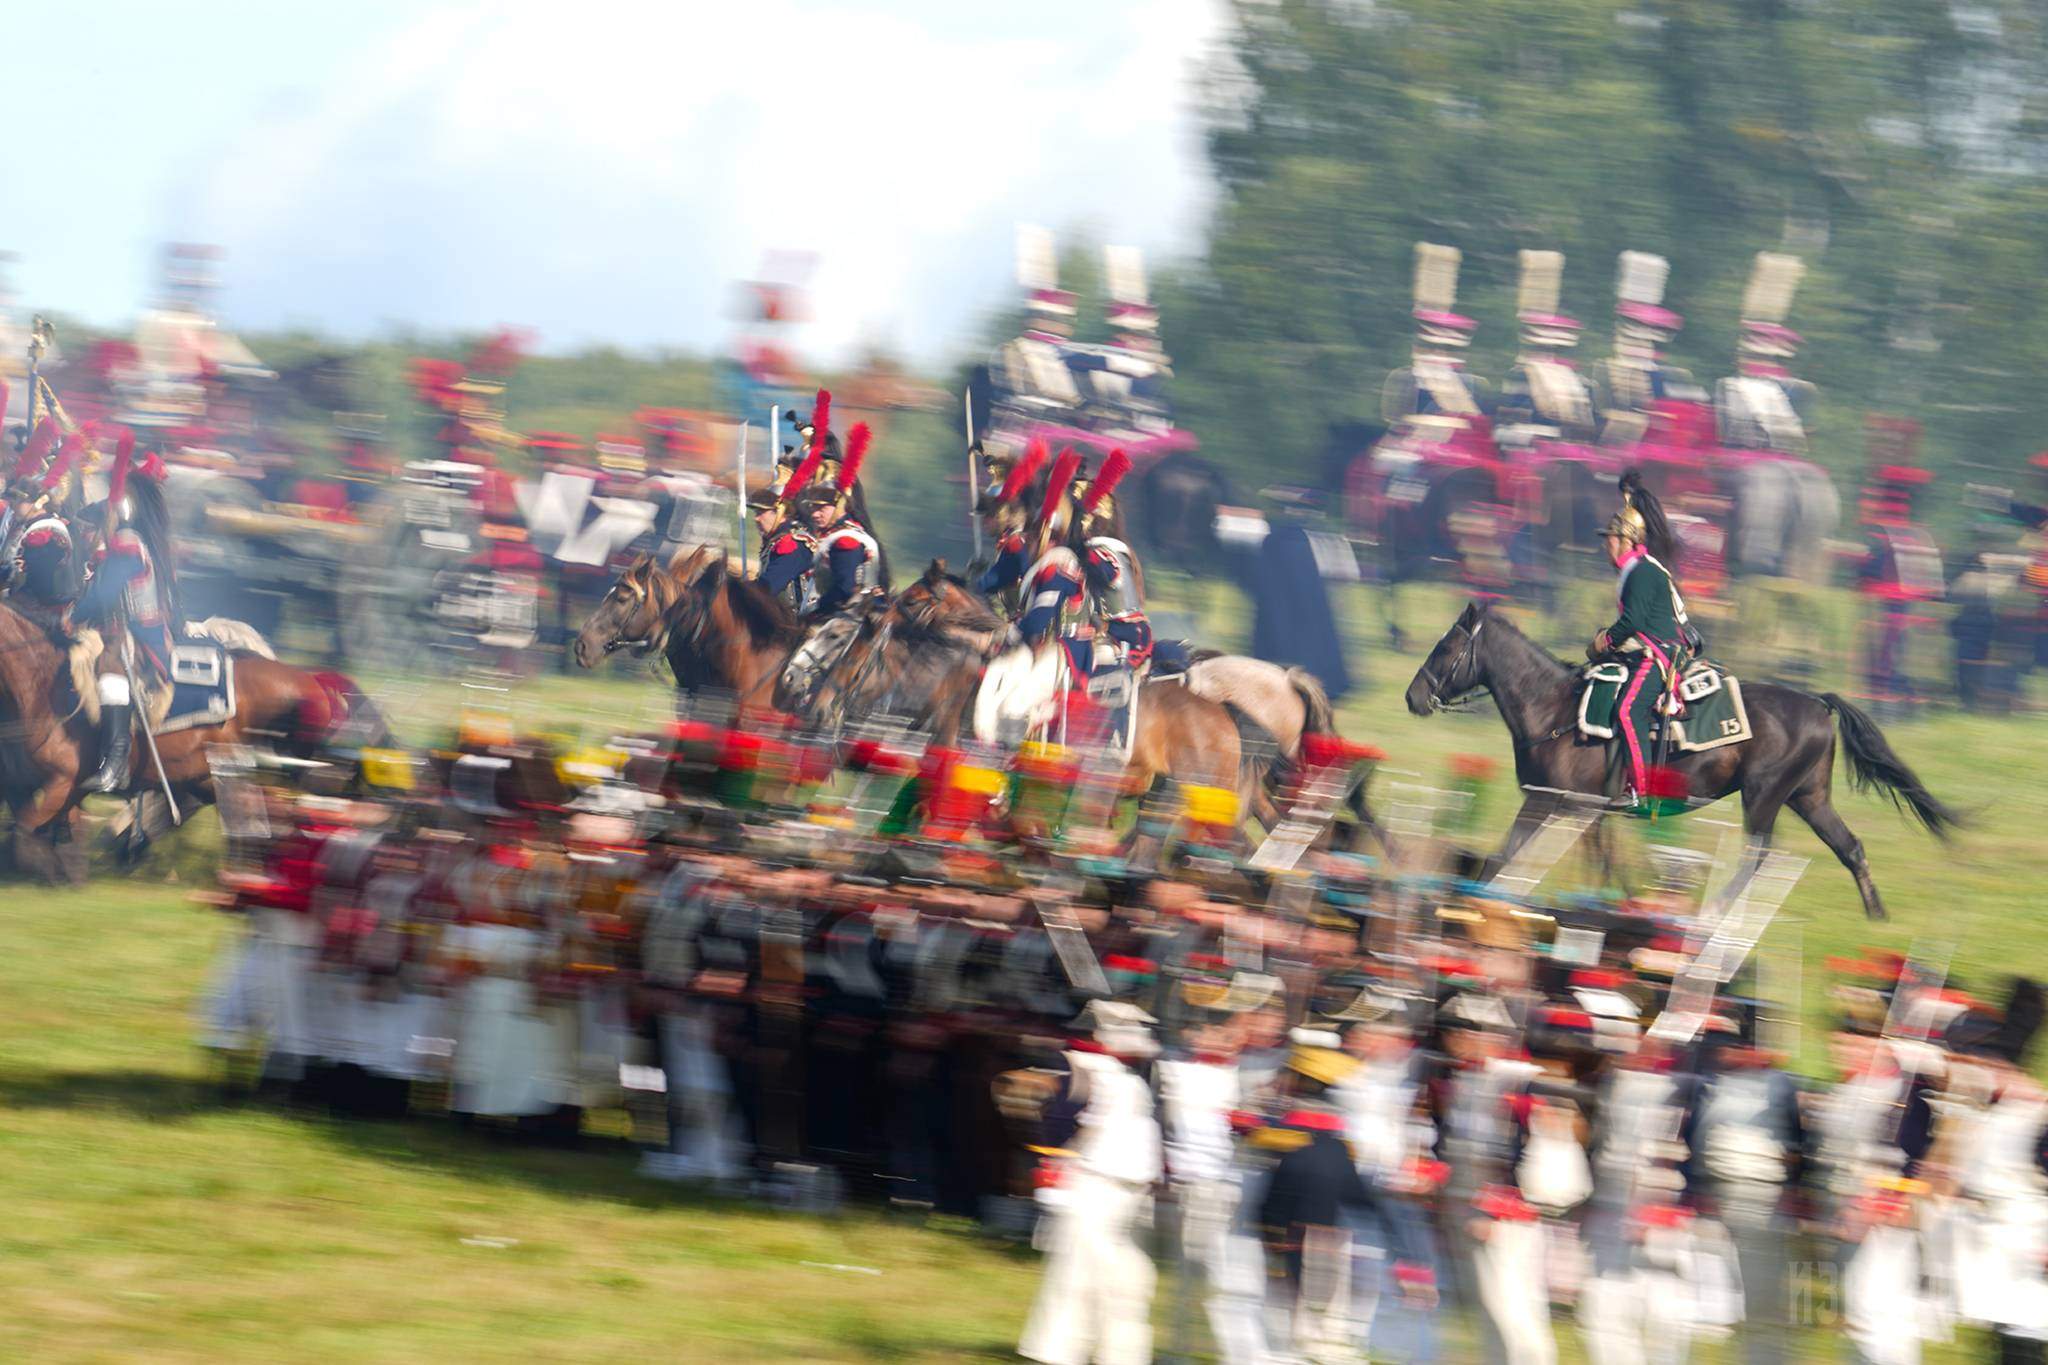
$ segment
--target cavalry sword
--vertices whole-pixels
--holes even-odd
[[[967,510],[973,541],[973,558],[979,560],[983,553],[982,529],[977,512],[979,493],[979,462],[977,457],[972,388],[963,393],[964,428],[967,441]]]

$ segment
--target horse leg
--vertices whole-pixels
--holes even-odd
[[[1481,868],[1480,881],[1489,880],[1510,863],[1514,857],[1542,826],[1546,818],[1556,810],[1557,802],[1555,798],[1542,793],[1530,793],[1515,816],[1506,839],[1501,847]]]
[[[1809,786],[1795,794],[1788,803],[1854,877],[1867,919],[1886,920],[1888,916],[1870,873],[1863,846],[1832,806],[1827,790]]]
[[[1637,888],[1624,861],[1620,858],[1611,823],[1605,817],[1596,819],[1585,837],[1603,885],[1617,888],[1624,897],[1632,897]]]

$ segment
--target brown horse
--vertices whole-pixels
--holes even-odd
[[[1742,690],[1754,736],[1741,744],[1672,757],[1668,765],[1684,776],[1692,801],[1709,802],[1740,792],[1751,853],[1743,872],[1752,871],[1758,851],[1769,843],[1778,814],[1789,805],[1854,876],[1868,918],[1886,916],[1862,846],[1830,803],[1838,730],[1855,786],[1882,792],[1938,837],[1946,838],[1959,820],[1894,753],[1873,721],[1841,697],[1758,683]],[[1528,794],[1498,859],[1507,860],[1568,797],[1599,801],[1606,787],[1605,746],[1581,741],[1575,732],[1579,673],[1522,635],[1504,614],[1470,603],[1419,668],[1405,695],[1410,712],[1420,716],[1483,690],[1491,693],[1513,741],[1517,780]]]
[[[981,662],[1001,644],[1006,621],[940,560],[934,560],[923,577],[899,594],[888,610],[871,618],[820,693],[841,692],[850,710],[879,705],[915,717],[951,742],[979,679]],[[1269,830],[1279,821],[1278,798],[1300,768],[1307,736],[1337,733],[1333,709],[1318,679],[1304,670],[1249,657],[1202,651],[1184,675],[1160,680],[1224,708],[1239,732],[1241,762],[1256,767],[1259,781],[1240,783],[1248,812]],[[1331,830],[1338,847],[1350,847],[1360,833],[1384,842],[1361,783],[1346,796],[1355,823]],[[1168,694],[1147,689],[1144,705]],[[949,656],[963,661],[948,670]]]
[[[80,777],[98,766],[97,738],[72,700],[66,656],[41,628],[0,604],[0,784],[14,813],[18,848],[40,861],[23,840],[48,840],[70,833],[81,800]],[[212,802],[215,792],[207,752],[214,745],[273,747],[304,755],[330,740],[344,725],[359,726],[364,743],[382,743],[387,732],[373,705],[344,676],[310,672],[252,654],[235,655],[236,714],[221,725],[191,728],[158,737],[155,745],[162,769],[138,737],[126,795],[159,796],[166,781],[184,811]]]
[[[661,651],[669,664],[679,690],[688,695],[710,690],[731,693],[741,710],[776,707],[779,678],[803,635],[802,625],[780,600],[761,586],[733,571],[723,551],[702,545],[677,552],[666,564],[644,555],[624,570],[579,632],[573,648],[577,662],[586,669],[623,648],[641,655]]]
[[[765,588],[734,573],[722,552],[708,546],[679,551],[665,566],[643,557],[624,572],[576,637],[575,657],[586,668],[619,649],[664,653],[683,693],[712,689],[732,693],[742,710],[783,704],[776,691],[784,667],[803,636],[801,623]],[[880,696],[890,685],[881,658],[866,662],[878,643],[885,656],[891,647],[879,634],[884,620],[966,647],[959,660],[935,679],[925,722],[937,743],[957,743],[980,675],[981,654],[1001,636],[1002,622],[939,565],[862,626],[869,641],[832,669],[840,689],[850,689],[861,699]],[[1173,684],[1150,684],[1145,691],[1123,788],[1126,795],[1142,795],[1164,780],[1235,788],[1251,810],[1258,773],[1245,763],[1236,723],[1227,708]],[[843,690],[838,704],[848,719],[864,718]],[[865,668],[873,681],[853,676]]]

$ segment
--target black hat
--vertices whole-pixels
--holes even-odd
[[[2048,1001],[2039,985],[2029,978],[2015,977],[2002,1016],[1972,1009],[1956,1017],[1944,1032],[1944,1041],[1952,1053],[2020,1065],[2048,1013]]]

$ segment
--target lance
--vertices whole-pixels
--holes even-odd
[[[963,395],[964,428],[967,441],[967,509],[973,541],[973,558],[979,560],[983,553],[982,529],[977,513],[979,475],[973,407],[973,396],[971,387]]]
[[[182,825],[182,816],[162,761],[150,718],[148,701],[135,683],[133,660],[134,647],[133,636],[123,631],[121,662],[135,708],[135,715],[152,763],[156,770],[173,825]],[[105,544],[111,548],[120,520],[122,502],[134,445],[133,432],[122,430],[114,474],[110,481],[104,524]],[[140,801],[138,797],[136,818],[140,821]],[[165,679],[165,686],[176,686],[171,680]]]
[[[736,492],[736,509],[738,528],[738,551],[742,564],[747,563],[747,475],[750,422],[743,419],[737,447]]]
[[[46,325],[39,316],[32,320],[27,352],[26,420],[22,441],[17,450],[25,449],[28,440],[32,438],[36,427],[36,415],[39,390],[39,364],[45,345],[44,329]]]

